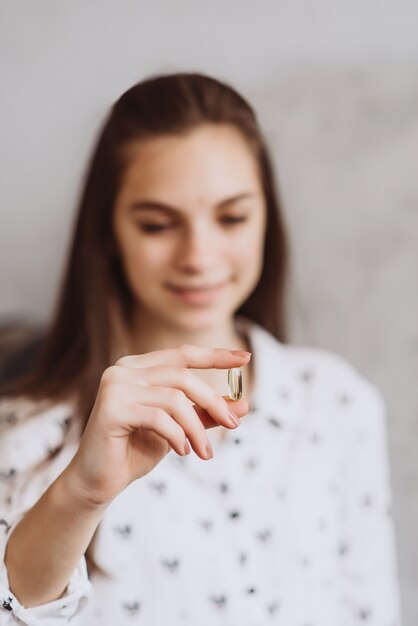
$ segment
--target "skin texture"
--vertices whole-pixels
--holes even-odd
[[[233,314],[252,292],[261,274],[267,213],[256,162],[246,141],[238,130],[232,126],[206,124],[184,135],[163,136],[131,145],[128,151],[128,164],[115,205],[114,228],[116,243],[128,282],[137,302],[136,321],[137,333],[133,341],[132,353],[138,354],[161,348],[171,348],[182,342],[209,347],[219,346],[251,351],[245,339],[238,335],[233,323]],[[173,294],[169,286],[198,286],[222,283],[227,284],[212,302],[204,304],[189,304]],[[196,371],[197,375],[221,395],[227,395],[226,374],[214,369]],[[253,379],[252,363],[242,371],[245,396],[251,398]],[[222,441],[222,428],[211,439]]]
[[[255,161],[244,139],[237,129],[225,125],[205,125],[184,136],[165,136],[131,147],[129,164],[116,203],[114,215],[114,228],[117,244],[128,281],[138,303],[137,320],[143,339],[138,338],[138,347],[172,346],[182,342],[209,346],[219,345],[219,338],[232,339],[231,322],[233,314],[255,288],[261,272],[266,209]],[[220,296],[208,305],[193,305],[182,302],[166,286],[197,286],[218,284],[227,283]],[[176,212],[150,207],[151,203],[172,207]],[[149,226],[160,227],[161,231],[145,232]],[[225,202],[236,196],[236,201]]]
[[[232,402],[227,396],[227,368],[243,367],[245,393],[251,386],[246,373],[251,354],[230,351],[247,349],[245,339],[234,329],[233,314],[252,292],[258,281],[261,270],[266,211],[254,158],[240,133],[232,127],[205,125],[184,136],[167,136],[130,146],[128,163],[114,209],[114,228],[116,247],[137,305],[135,317],[137,331],[132,340],[132,355],[121,359],[103,373],[95,404],[77,452],[69,465],[15,528],[9,540],[5,558],[12,590],[24,605],[33,606],[55,599],[63,593],[74,568],[87,547],[107,506],[126,486],[150,472],[172,448],[179,455],[195,453],[204,461],[213,457],[213,451],[206,430],[213,427],[236,428],[249,409],[247,399]],[[169,287],[201,287],[224,282],[223,290],[214,297],[193,293],[179,298]],[[152,226],[164,229],[153,233],[145,231]]]
[[[229,368],[247,364],[250,354],[234,355],[229,350],[203,348],[185,344],[174,349],[157,351],[138,356],[127,357],[105,371],[94,407],[77,452],[69,465],[15,528],[7,545],[5,560],[11,589],[22,604],[28,607],[48,602],[61,596],[77,563],[86,550],[107,506],[127,485],[151,471],[165,456],[172,446],[180,456],[191,452],[186,441],[187,436],[196,453],[203,459],[210,459],[213,455],[205,429],[220,423],[227,428],[237,428],[236,414],[241,417],[248,412],[248,404],[244,399],[234,403],[234,414],[228,415],[228,403],[192,373],[189,368]],[[196,411],[188,401],[186,396],[196,402]]]

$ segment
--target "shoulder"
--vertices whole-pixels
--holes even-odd
[[[340,355],[328,350],[314,347],[287,345],[284,348],[288,362],[298,369],[301,379],[307,382],[311,381],[318,388],[329,393],[334,392],[342,404],[349,404],[356,398],[365,402],[384,405],[383,397],[377,386],[372,383],[362,372],[347,359]]]
[[[385,413],[385,402],[379,389],[356,367],[347,359],[329,350],[316,347],[282,343],[261,326],[251,323],[250,336],[254,351],[255,365],[258,381],[264,393],[268,394],[268,388],[274,388],[279,380],[282,387],[289,387],[300,396],[309,393],[311,404],[323,407],[350,407],[350,411],[358,410],[363,412]]]
[[[5,471],[12,466],[15,471],[22,470],[45,459],[61,446],[67,433],[70,429],[73,419],[72,406],[68,403],[55,403],[35,401],[24,398],[0,398],[0,472]]]
[[[31,428],[34,424],[49,423],[59,423],[64,427],[64,422],[67,423],[72,411],[71,406],[69,402],[54,403],[47,401],[37,401],[22,397],[2,397],[0,400],[0,434],[15,427],[26,425]]]

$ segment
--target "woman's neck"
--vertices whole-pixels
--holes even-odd
[[[222,322],[203,329],[189,329],[167,324],[165,320],[152,319],[143,313],[138,313],[135,320],[135,326],[132,341],[132,349],[135,354],[142,354],[151,351],[172,348],[184,343],[194,344],[198,346],[214,348],[219,347],[240,350],[250,350],[246,338],[237,331],[234,319],[230,318]]]

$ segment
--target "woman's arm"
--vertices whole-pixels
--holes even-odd
[[[184,344],[177,349],[159,351],[122,359],[114,366],[104,372],[94,406],[77,451],[69,465],[15,527],[7,544],[5,560],[11,590],[22,605],[29,607],[47,603],[60,597],[66,589],[72,572],[85,551],[106,508],[116,496],[132,482],[150,472],[173,447],[181,455],[188,454],[191,446],[202,459],[211,458],[212,453],[205,429],[220,424],[235,429],[239,424],[237,417],[248,413],[248,404],[244,399],[233,402],[216,394],[210,386],[200,380],[189,368],[214,368],[227,369],[248,364],[250,354],[220,349],[208,349]]]
[[[37,606],[59,598],[64,592],[68,584],[70,577],[88,546],[106,507],[89,502],[78,493],[69,470],[63,472],[17,525],[12,533],[6,548],[5,561],[8,573],[10,588],[13,593],[25,607]]]

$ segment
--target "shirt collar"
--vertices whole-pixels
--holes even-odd
[[[253,371],[254,375],[253,384],[253,391],[252,398],[248,398],[251,406],[251,410],[271,410],[274,391],[280,380],[281,373],[284,374],[282,357],[284,350],[284,345],[275,337],[264,328],[253,321],[240,316],[236,318],[236,329],[247,337],[252,355]]]

